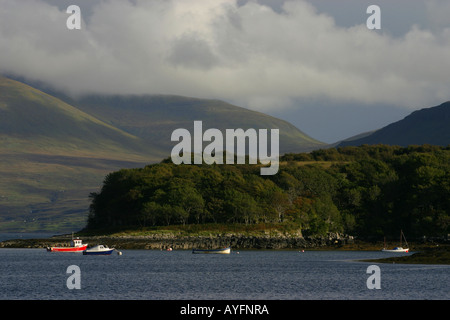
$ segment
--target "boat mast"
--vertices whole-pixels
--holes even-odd
[[[403,232],[402,231],[401,229],[401,236],[402,238],[402,235],[405,240],[406,245],[408,248],[408,244],[405,236]]]

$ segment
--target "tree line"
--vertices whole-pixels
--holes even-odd
[[[141,168],[120,170],[107,175],[99,192],[90,194],[91,203],[86,229],[98,229],[112,227],[142,227],[181,224],[231,223],[248,224],[267,223],[285,225],[300,229],[304,235],[320,235],[330,232],[342,232],[363,237],[381,237],[385,235],[397,235],[401,229],[410,236],[444,235],[449,233],[450,217],[450,147],[428,146],[414,146],[404,147],[380,145],[347,147],[317,150],[309,153],[287,154],[281,157],[279,172],[273,176],[261,176],[257,165],[174,165],[170,159]]]

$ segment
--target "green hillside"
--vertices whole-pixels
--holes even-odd
[[[125,169],[110,173],[104,182],[101,191],[91,195],[91,210],[86,230],[97,231],[111,230],[118,231],[128,230],[151,231],[155,229],[181,225],[201,230],[201,225],[223,225],[224,234],[236,225],[253,226],[266,225],[299,232],[304,235],[324,235],[329,232],[350,234],[365,239],[382,240],[384,236],[397,238],[401,229],[411,238],[446,236],[450,231],[450,147],[426,146],[399,147],[382,145],[366,146],[323,149],[308,153],[288,154],[283,157],[278,175],[261,176],[256,165],[176,165],[167,161],[137,169]]]
[[[110,156],[112,151],[117,154],[114,158],[123,159],[123,155],[127,155],[127,159],[131,158],[130,152],[140,158],[145,154],[155,153],[154,150],[149,151],[151,146],[144,145],[142,140],[124,131],[114,127],[56,98],[22,83],[5,78],[0,78],[0,134],[2,138],[2,149],[19,152],[67,155],[72,156],[93,156],[100,157],[106,155]]]
[[[162,155],[153,147],[139,138],[103,122],[60,100],[22,83],[6,78],[0,78],[0,160],[0,226],[0,230],[37,230],[65,226],[70,229],[72,225],[80,226],[84,223],[89,191],[96,190],[107,172],[125,167],[137,167],[161,159]]]

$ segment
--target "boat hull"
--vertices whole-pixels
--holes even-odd
[[[218,249],[193,249],[192,253],[195,254],[230,254],[231,250],[231,249],[229,246],[228,248]]]
[[[384,252],[397,253],[405,253],[409,252],[409,249],[397,248],[399,249],[383,249],[380,251]]]
[[[51,247],[47,248],[47,251],[54,252],[81,252],[85,250],[86,250],[87,246],[87,244],[85,245],[74,247]]]
[[[83,251],[83,255],[109,255],[115,250],[113,249],[108,249],[110,250],[100,251],[91,251],[87,250]]]

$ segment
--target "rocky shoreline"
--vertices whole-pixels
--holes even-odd
[[[230,246],[235,250],[256,249],[273,249],[277,250],[284,249],[320,249],[332,247],[337,248],[347,245],[354,244],[354,239],[352,236],[336,234],[331,234],[325,237],[305,237],[293,235],[282,235],[270,236],[266,235],[256,236],[252,236],[237,234],[228,234],[212,236],[179,236],[172,234],[155,234],[143,236],[86,236],[80,237],[84,243],[91,245],[102,244],[119,249],[132,249],[165,250],[170,248],[174,250],[190,250],[194,248],[204,248],[208,249],[219,248]],[[72,235],[65,235],[42,239],[17,239],[0,242],[0,248],[46,248],[52,246],[68,246]]]

